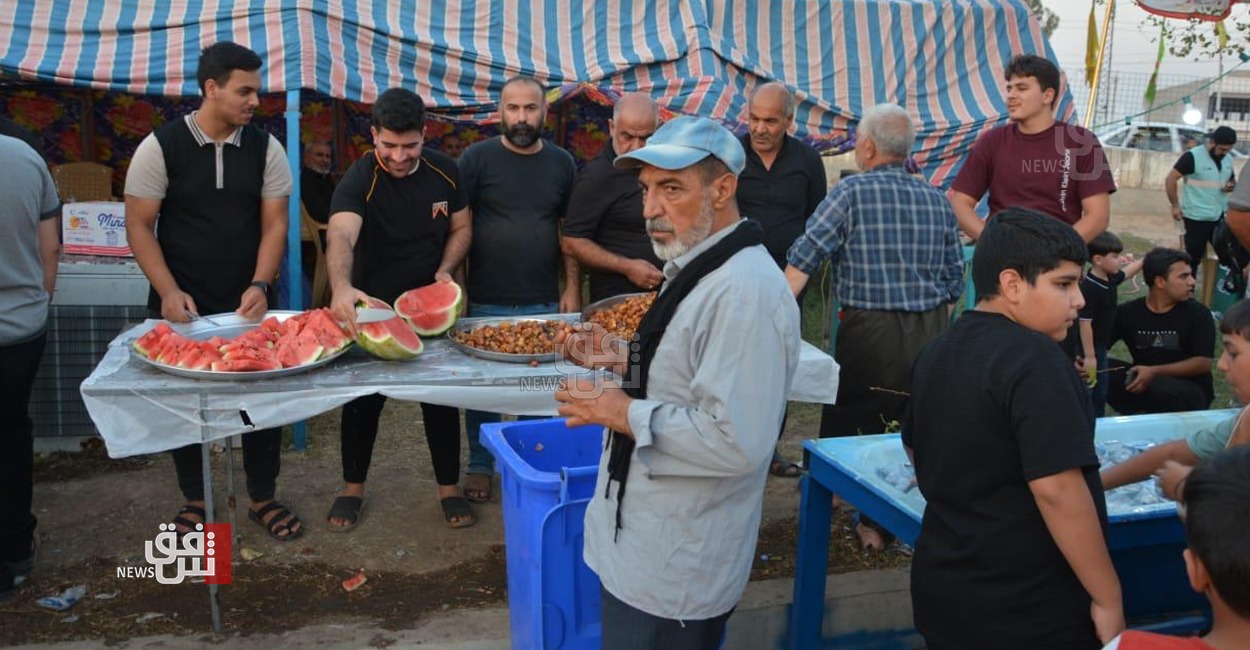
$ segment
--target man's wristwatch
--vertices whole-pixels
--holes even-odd
[[[261,280],[257,280],[250,283],[250,287],[255,287],[259,288],[267,295],[269,292],[271,287],[270,283]]]

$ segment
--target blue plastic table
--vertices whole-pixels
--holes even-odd
[[[916,543],[925,504],[918,488],[902,492],[876,475],[876,467],[906,461],[899,434],[882,434],[804,441],[804,447],[809,453],[809,470],[802,480],[793,601],[790,614],[789,647],[804,650],[824,647],[822,628],[832,512],[831,499],[834,492],[907,544]],[[1185,546],[1183,525],[1175,515],[1175,504],[1166,503],[1109,511],[1109,548],[1123,587],[1126,615],[1133,628],[1175,633],[1194,633],[1204,628],[1209,618],[1204,598],[1190,591],[1180,552]],[[1159,442],[1180,438],[1197,429],[1212,426],[1237,413],[1232,409],[1098,419],[1097,441],[1149,440]]]

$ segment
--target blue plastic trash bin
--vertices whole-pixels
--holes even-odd
[[[505,533],[509,609],[512,644],[514,649],[573,650],[598,650],[601,639],[600,581],[584,563],[582,556],[585,507],[593,493],[603,441],[602,426],[567,427],[563,419],[483,424],[481,438],[484,446],[494,454],[500,479]]]

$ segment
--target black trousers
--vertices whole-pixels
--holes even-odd
[[[242,434],[243,462],[249,499],[254,502],[263,502],[275,498],[276,482],[281,466],[281,429],[265,429]],[[191,501],[204,500],[202,455],[201,444],[191,444],[172,451],[178,484],[186,500]]]
[[[1165,376],[1155,378],[1143,393],[1132,393],[1126,390],[1127,369],[1132,365],[1119,359],[1110,358],[1107,363],[1109,372],[1104,375],[1108,382],[1108,395],[1107,402],[1121,415],[1129,415],[1151,413],[1168,413],[1208,409],[1214,397],[1197,383],[1184,378]]]
[[[37,519],[32,510],[33,482],[33,423],[29,415],[29,403],[35,377],[41,361],[46,341],[46,331],[32,339],[19,343],[0,347],[0,562],[18,562],[30,558]]]
[[[1184,236],[1184,249],[1191,259],[1191,268],[1194,274],[1197,274],[1202,261],[1206,256],[1208,243],[1214,245],[1216,231],[1223,219],[1212,221],[1202,221],[1184,218],[1185,231]]]
[[[725,635],[726,624],[733,610],[711,619],[681,621],[657,617],[637,609],[612,596],[607,590],[601,587],[602,615],[602,650],[718,650]]]
[[[343,476],[346,483],[365,483],[378,431],[379,419],[387,397],[375,394],[358,398],[343,406],[341,420],[341,445]],[[447,406],[421,403],[422,416],[436,480],[439,486],[455,485],[459,482],[460,462],[460,419],[458,409]]]

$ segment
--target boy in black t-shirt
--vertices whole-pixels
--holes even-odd
[[[990,218],[978,244],[972,271],[979,304],[921,352],[914,366],[910,401],[901,436],[914,463],[919,487],[927,501],[913,562],[911,585],[915,624],[930,648],[985,648],[1095,650],[1124,628],[1120,586],[1106,546],[1106,511],[1093,441],[1092,412],[1080,377],[1058,345],[1084,305],[1077,285],[1087,249],[1073,228],[1046,215],[1023,209],[1007,209]]]
[[[1081,280],[1080,287],[1085,303],[1079,314],[1079,321],[1069,331],[1065,346],[1071,353],[1091,390],[1091,400],[1096,417],[1104,417],[1108,382],[1097,371],[1106,368],[1108,351],[1118,298],[1118,286],[1141,270],[1142,261],[1132,261],[1121,269],[1123,244],[1117,236],[1105,231],[1088,244],[1090,267]]]
[[[1150,289],[1147,296],[1118,306],[1110,343],[1125,340],[1133,361],[1132,365],[1117,359],[1110,359],[1105,377],[1109,384],[1108,403],[1121,415],[1180,412],[1207,409],[1213,400],[1211,368],[1215,342],[1214,322],[1209,309],[1193,299],[1195,283],[1188,254],[1174,249],[1154,248],[1143,258],[1143,276]]]

